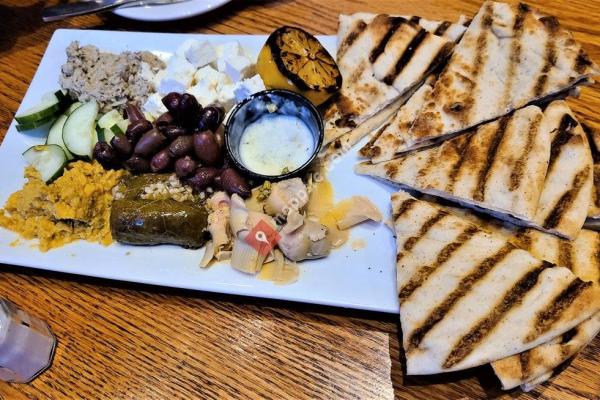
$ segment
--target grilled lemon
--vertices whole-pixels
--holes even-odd
[[[342,76],[333,58],[314,36],[299,28],[285,26],[276,30],[269,36],[258,57],[256,68],[267,88],[286,89],[299,93],[303,95],[316,105],[323,103],[336,92],[340,89],[342,82]]]

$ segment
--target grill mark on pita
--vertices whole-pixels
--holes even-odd
[[[578,328],[576,325],[575,327],[564,333],[561,337],[561,344],[565,344],[572,340],[577,334],[578,332]]]
[[[464,27],[469,27],[472,21],[472,19],[466,19],[463,24]]]
[[[415,199],[409,198],[411,199],[404,200],[400,205],[397,212],[395,212],[393,216],[395,221],[397,221],[400,217],[411,209],[414,204],[416,204],[417,200]]]
[[[435,74],[441,67],[445,65],[445,62],[449,57],[454,47],[454,43],[450,42],[443,45],[437,53],[432,59],[425,71],[424,76],[431,74]]]
[[[529,351],[525,351],[519,354],[519,361],[521,372],[521,380],[527,380],[530,374],[530,353]]]
[[[474,201],[484,201],[484,196],[486,183],[499,146],[511,117],[509,116],[504,116],[499,120],[497,129],[488,149],[484,166],[479,172],[478,181],[473,194]]]
[[[367,25],[364,21],[360,20],[354,28],[342,41],[338,50],[337,55],[338,60],[342,59],[347,51],[358,38],[366,29]]]
[[[390,22],[390,26],[388,30],[379,43],[372,50],[369,56],[369,61],[374,64],[379,57],[383,52],[384,52],[385,48],[393,34],[395,33],[400,26],[408,22],[405,18],[401,17],[393,17]]]
[[[388,85],[392,85],[397,76],[399,75],[412,58],[418,48],[428,33],[425,29],[419,28],[418,32],[412,39],[395,65],[393,71],[384,77],[383,81]]]
[[[421,17],[417,16],[413,16],[410,18],[410,22],[418,25],[420,23]]]
[[[434,167],[436,157],[439,155],[435,152],[431,151],[428,156],[423,167],[422,167],[418,170],[415,178],[417,182],[419,181],[427,175],[430,168]]]
[[[448,369],[453,367],[467,357],[495,327],[506,314],[514,307],[520,305],[525,294],[531,290],[537,282],[539,275],[545,269],[553,265],[543,260],[538,266],[528,272],[512,287],[496,305],[493,310],[456,343],[443,364],[443,368]]]
[[[597,284],[600,284],[600,234],[596,234],[595,237],[596,237],[595,246],[595,251],[593,257],[594,264],[596,265],[597,271],[598,273]]]
[[[443,21],[435,30],[433,33],[434,35],[439,36],[443,36],[447,29],[451,26],[451,22],[447,21]]]
[[[463,146],[460,150],[460,156],[456,163],[452,166],[448,176],[448,183],[445,191],[449,193],[453,193],[455,183],[464,162],[466,154],[470,146],[471,141],[475,134],[476,133],[472,133],[467,135],[466,139]]]
[[[590,171],[588,167],[587,167],[577,173],[574,178],[570,189],[564,193],[544,221],[543,226],[544,228],[549,229],[555,228],[561,222],[563,215],[567,212],[589,176]]]
[[[433,264],[421,267],[411,278],[408,283],[401,288],[399,292],[400,305],[417,289],[425,282],[434,271],[450,259],[451,256],[467,241],[476,233],[480,230],[474,226],[469,226],[458,236],[456,240],[445,246],[439,253],[436,260]]]
[[[558,265],[565,267],[573,271],[573,265],[572,246],[568,241],[564,240],[559,240],[558,256],[559,260]]]
[[[537,135],[539,126],[542,120],[542,115],[540,112],[535,118],[530,125],[527,133],[526,144],[524,149],[519,158],[516,162],[510,176],[510,182],[508,187],[510,191],[514,191],[520,187],[521,181],[523,177],[525,165],[526,161],[530,155],[536,135]]]
[[[398,173],[399,167],[403,164],[406,159],[407,158],[399,158],[393,160],[389,163],[385,163],[384,168],[386,173],[389,178],[393,179],[396,175]]]
[[[542,22],[547,29],[548,35],[545,46],[545,56],[544,63],[534,87],[534,95],[539,96],[542,94],[545,88],[548,77],[547,73],[549,72],[551,68],[555,65],[557,60],[555,40],[556,33],[558,32],[559,24],[555,17],[543,17],[538,21]]]
[[[584,49],[580,49],[577,56],[575,60],[575,69],[579,74],[583,74],[586,70],[588,67],[592,65],[592,62],[588,56],[583,50]]]
[[[584,123],[581,123],[582,128],[585,133],[588,140],[594,163],[599,163],[600,161],[600,152],[594,140],[594,129],[590,126]]]
[[[576,127],[579,123],[568,113],[563,115],[560,122],[557,133],[551,143],[549,161],[547,170],[549,174],[562,148],[573,136],[572,129]]]
[[[515,237],[517,241],[518,245],[518,247],[524,250],[529,251],[531,247],[532,243],[532,238],[529,236],[528,231],[526,228],[522,228],[516,233]]]
[[[538,313],[534,325],[533,332],[528,335],[525,342],[531,342],[541,335],[545,333],[552,327],[554,323],[558,321],[564,312],[577,298],[582,292],[592,286],[593,282],[585,282],[578,278],[575,278],[566,288],[553,299],[552,304],[543,311]]]
[[[518,6],[518,11],[513,24],[513,37],[511,43],[511,51],[509,59],[509,65],[507,71],[507,75],[506,82],[504,86],[504,94],[502,98],[504,99],[506,105],[510,103],[511,99],[512,89],[515,78],[515,72],[517,67],[520,63],[521,57],[521,39],[523,31],[523,23],[531,8],[521,2]]]
[[[416,236],[409,237],[404,243],[403,248],[406,251],[410,251],[418,242],[421,238],[425,236],[432,227],[438,222],[448,215],[446,212],[439,210],[436,213],[423,223]]]
[[[427,317],[424,324],[414,330],[408,340],[408,347],[407,352],[418,347],[424,338],[435,326],[438,322],[442,320],[455,305],[486,275],[514,249],[513,245],[506,243],[501,249],[472,268],[471,272],[460,280],[455,290],[446,297],[441,304],[436,307]]]

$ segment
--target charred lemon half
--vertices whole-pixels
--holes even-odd
[[[258,57],[256,68],[267,88],[276,89],[286,89],[302,94],[316,105],[320,105],[340,89],[342,82],[342,77],[334,59],[314,36],[299,28],[286,26],[276,30],[269,36]]]

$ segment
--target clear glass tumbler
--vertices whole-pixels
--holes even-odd
[[[0,298],[0,380],[21,383],[29,382],[45,370],[50,364],[53,356],[56,343],[56,339],[47,324],[43,321],[26,313],[8,300]]]

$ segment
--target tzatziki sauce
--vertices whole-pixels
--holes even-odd
[[[239,152],[241,161],[248,170],[263,175],[274,176],[293,171],[305,164],[313,154],[315,144],[313,135],[310,129],[301,119],[294,116],[273,113],[265,115],[247,126],[240,137]]]

